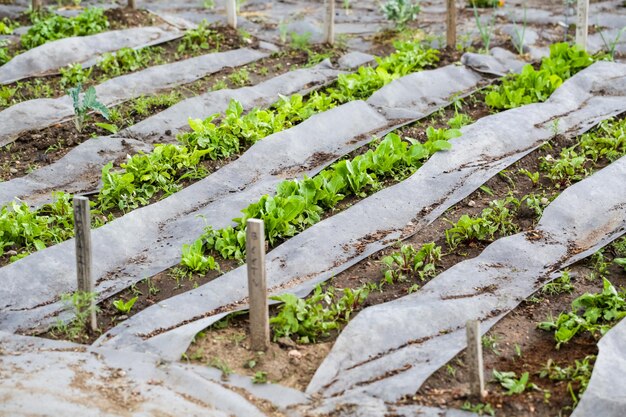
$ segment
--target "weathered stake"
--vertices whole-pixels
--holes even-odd
[[[250,312],[250,323],[251,349],[254,351],[266,351],[269,347],[269,320],[265,261],[265,247],[264,224],[263,220],[253,219],[247,220],[246,239],[246,250],[248,281]]]
[[[236,0],[226,0],[227,19],[228,25],[234,29],[238,28],[237,27],[237,17],[236,4]]]
[[[76,262],[78,291],[91,294],[94,290],[94,285],[92,277],[92,260],[91,237],[90,207],[88,197],[76,196],[73,199],[75,239],[76,255]],[[97,331],[97,321],[95,307],[95,300],[91,306],[90,326],[92,331]]]
[[[447,46],[451,48],[456,48],[456,44],[457,32],[456,34],[457,17],[456,0],[447,0],[447,17],[446,21],[447,27]]]
[[[136,9],[136,1],[134,0],[128,0],[128,5],[127,3],[128,8],[132,9]]]
[[[32,0],[32,10],[37,10],[41,9],[42,5],[42,0]]]
[[[335,0],[325,0],[326,6],[325,31],[324,29],[325,42],[330,45],[334,45],[334,39],[335,31],[334,27],[335,11]]]
[[[589,0],[578,0],[577,9],[576,39],[576,44],[587,50],[588,25]]]
[[[484,370],[481,338],[479,326],[479,322],[475,320],[470,320],[466,322],[467,342],[467,362],[470,374],[470,391],[472,396],[482,400],[485,395]]]

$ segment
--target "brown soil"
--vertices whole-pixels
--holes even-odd
[[[25,175],[33,170],[50,164],[58,160],[79,144],[96,136],[108,136],[109,132],[96,126],[95,123],[112,123],[97,115],[93,115],[81,133],[76,130],[72,120],[52,126],[39,131],[32,131],[22,134],[15,142],[4,147],[0,148],[0,179],[5,181]],[[245,85],[253,85],[290,70],[307,64],[309,57],[306,52],[293,50],[283,54],[276,54],[248,65],[236,68],[228,68],[205,77],[190,84],[160,91],[160,94],[178,93],[180,100],[205,93],[212,90],[217,83],[224,83],[227,89],[240,87],[229,78],[232,74],[241,70],[246,70],[249,74],[249,82]],[[122,116],[120,121],[116,122],[117,127],[121,130],[139,122],[167,108],[167,107],[152,107],[146,114],[139,114],[134,109],[134,103],[139,99],[135,99],[115,107]],[[340,51],[333,51],[334,55]]]
[[[223,322],[228,327],[220,328],[212,328],[198,336],[183,358],[192,362],[215,367],[222,370],[226,379],[228,371],[252,377],[259,372],[266,372],[268,382],[276,383],[303,391],[305,390],[312,374],[317,370],[321,361],[328,353],[332,346],[332,342],[323,342],[307,345],[297,344],[290,339],[285,338],[275,343],[271,343],[270,348],[265,352],[254,352],[250,350],[247,318],[234,317],[229,323]]]

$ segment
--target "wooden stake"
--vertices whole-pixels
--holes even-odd
[[[76,196],[73,199],[75,239],[76,256],[77,282],[78,291],[88,293],[94,292],[94,285],[92,277],[92,260],[91,237],[90,207],[88,197]],[[93,331],[97,331],[97,321],[95,309],[95,300],[91,307],[91,315],[90,324]]]
[[[456,33],[457,19],[456,0],[447,0],[447,20],[446,18],[447,26],[447,46],[452,49],[456,48],[456,39],[457,35]]]
[[[576,44],[582,47],[586,50],[587,48],[588,22],[589,0],[578,0],[577,9],[576,39]]]
[[[32,10],[37,10],[41,9],[42,5],[42,0],[32,0]]]
[[[236,4],[236,0],[226,0],[227,17],[228,25],[234,29],[238,28],[237,27],[237,17]]]
[[[325,42],[330,45],[334,45],[334,37],[335,31],[334,27],[335,11],[335,0],[325,0],[326,4],[326,9],[325,28],[324,32],[325,38]]]
[[[127,3],[128,8],[132,9],[136,9],[136,1],[134,0],[128,0],[128,5]]]
[[[470,391],[473,396],[482,400],[485,395],[484,370],[481,337],[479,326],[479,322],[475,320],[470,320],[466,322],[467,342],[467,351],[466,358],[470,374]]]
[[[247,220],[246,241],[246,250],[248,281],[250,312],[250,323],[251,349],[254,351],[266,351],[269,347],[269,320],[265,261],[265,247],[264,224],[263,220],[253,219]]]

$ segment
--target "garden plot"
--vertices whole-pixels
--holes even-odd
[[[562,134],[572,136],[585,131],[603,119],[623,111],[623,92],[615,81],[625,76],[625,67],[619,64],[597,63],[565,83],[546,103],[526,106],[484,118],[474,124],[463,129],[463,136],[452,140],[452,149],[435,155],[408,180],[379,192],[357,204],[295,236],[268,254],[268,268],[269,286],[275,291],[289,290],[302,295],[316,285],[369,255],[414,233],[435,219],[449,207],[473,191],[492,176],[539,146],[554,135],[551,121],[559,117]],[[170,308],[153,307],[132,318],[110,333],[113,343],[126,346],[137,345],[138,338],[154,338],[147,343],[163,354],[177,357],[184,351],[195,334],[223,316],[225,309],[241,308],[245,301],[245,268],[239,268],[195,290],[164,302]],[[593,90],[603,84],[603,88],[614,91],[615,95],[606,97],[594,96]],[[442,194],[414,196],[410,190],[417,189],[437,190]],[[310,261],[307,248],[316,247],[317,257],[315,263]],[[503,130],[502,120],[506,120],[507,130]],[[519,131],[529,132],[520,138]],[[354,224],[353,218],[361,219],[358,224]],[[369,223],[362,219],[373,219]]]
[[[225,315],[246,308],[245,273],[235,265],[245,257],[241,235],[246,217],[264,217],[267,228],[271,293],[293,292],[301,297],[334,276],[353,292],[319,286],[307,302],[326,297],[348,307],[335,330],[365,303],[376,304],[413,292],[395,305],[432,294],[428,290],[467,265],[476,264],[516,239],[534,249],[551,233],[559,237],[541,254],[554,259],[521,266],[548,273],[595,250],[622,232],[624,212],[619,205],[617,224],[605,216],[580,221],[578,205],[593,211],[577,193],[591,189],[596,204],[620,199],[619,193],[607,193],[595,183],[608,175],[618,189],[624,163],[621,159],[566,191],[547,207],[543,220],[533,230],[544,230],[538,237],[531,232],[497,241],[476,259],[454,266],[420,289],[417,281],[407,283],[398,260],[414,252],[404,248],[385,262],[385,272],[366,287],[349,282],[341,272],[352,267],[380,271],[366,262],[401,239],[419,240],[470,195],[493,193],[491,185],[511,164],[536,159],[550,140],[563,153],[554,164],[546,156],[540,165],[560,188],[583,178],[577,149],[564,148],[571,139],[624,110],[626,75],[621,64],[598,62],[567,81],[543,104],[528,104],[546,99],[562,79],[544,89],[537,81],[532,89],[515,80],[542,79],[547,73],[524,68],[520,79],[513,77],[484,92],[475,92],[493,80],[479,71],[499,76],[521,69],[522,61],[495,49],[494,57],[466,54],[461,65],[444,66],[364,88],[364,94],[338,98],[340,84],[354,76],[357,91],[364,86],[366,67],[351,75],[344,72],[370,62],[371,56],[355,55],[333,66],[327,62],[308,72],[291,73],[248,88],[208,93],[197,99],[167,101],[168,110],[137,123],[126,123],[118,133],[79,145],[63,159],[47,161],[50,165],[5,185],[7,201],[20,194],[36,207],[50,200],[50,193],[60,187],[73,192],[99,190],[94,199],[97,289],[104,333],[88,354],[13,356],[8,362],[34,386],[38,385],[23,364],[31,358],[52,371],[71,368],[59,389],[101,362],[118,360],[118,349],[147,353],[138,360],[128,351],[136,369],[120,359],[119,368],[129,367],[127,383],[144,388],[145,375],[161,376],[165,361],[183,357],[226,370],[227,366],[201,352],[203,329]],[[442,402],[412,398],[420,382],[403,380],[420,369],[422,381],[464,347],[456,332],[431,338],[457,343],[427,367],[397,366],[369,356],[367,348],[394,341],[393,336],[354,350],[366,360],[336,375],[328,364],[353,354],[341,349],[352,329],[373,311],[384,310],[386,304],[366,309],[351,322],[314,378],[308,392],[322,393],[311,400],[301,393],[278,386],[254,385],[244,376],[222,381],[218,370],[177,363],[169,367],[178,382],[163,378],[168,391],[200,387],[230,399],[212,412],[239,415],[332,415],[472,415],[463,411],[436,409]],[[51,241],[32,241],[2,259],[16,261],[0,269],[8,285],[1,290],[0,328],[32,334],[52,328],[44,337],[67,337],[92,342],[97,335],[63,333],[76,311],[66,311],[68,298],[59,296],[74,289],[73,246],[69,195],[65,193],[33,215],[69,211],[53,220],[69,227]],[[188,159],[190,149],[198,159],[210,155],[199,167],[175,172],[175,181],[131,183],[138,190],[110,197],[111,185],[138,167],[141,160],[153,163],[160,152],[180,152]],[[522,200],[537,214],[559,193],[551,190],[517,199],[495,188],[502,201],[489,202],[490,211],[519,209]],[[276,127],[254,132],[246,124],[255,117],[277,117],[289,106],[299,106],[300,99],[307,111]],[[494,302],[491,292],[465,292],[455,287],[446,303]],[[1,343],[27,352],[23,343],[39,345],[38,349],[58,352],[60,345],[6,335]],[[141,291],[152,293],[157,279],[175,280],[176,288],[152,299],[158,303],[149,309]],[[228,135],[213,137],[202,132],[238,126],[253,137],[230,145]],[[512,225],[469,241],[468,252],[478,256],[483,242],[513,233]],[[418,274],[432,279],[439,267],[434,243],[415,253],[434,257]],[[509,310],[544,282],[531,282],[515,297],[503,290],[502,304]],[[272,204],[294,211],[296,219],[290,224],[271,223]],[[302,211],[298,197],[315,198],[320,184],[327,195],[314,211]],[[242,372],[263,383],[265,360],[254,356],[259,363]],[[183,412],[200,412],[195,392],[177,404]],[[276,91],[308,93],[337,79],[339,83],[303,97],[296,95],[276,101]],[[545,55],[544,39],[526,40],[532,56]],[[477,123],[460,113],[463,98],[475,104]],[[393,351],[375,352],[392,357],[418,345],[429,346],[430,339]],[[302,380],[307,382],[325,354],[318,352]],[[279,298],[284,304],[272,311],[278,316],[293,307],[289,298]],[[442,13],[441,4],[426,4],[428,18]],[[477,303],[464,310],[489,315],[490,309]],[[529,169],[524,174],[534,185],[544,179]],[[446,126],[445,114],[463,129],[433,129]],[[411,123],[427,117],[433,123],[427,130]],[[346,17],[344,29],[358,32],[361,28]],[[360,23],[377,23],[375,8]],[[509,111],[484,117],[488,106]],[[95,374],[116,379],[120,374],[98,369]],[[141,150],[123,165],[117,168],[124,154]],[[450,249],[463,240],[450,231]],[[274,322],[274,334],[293,335]],[[254,8],[262,3],[250,2],[249,17],[256,21]],[[528,89],[529,95],[508,94],[516,88]],[[462,405],[473,412],[485,412],[476,404]],[[402,165],[384,162],[402,154]],[[587,229],[613,232],[609,239]],[[498,311],[485,322],[490,324],[505,313]],[[447,267],[463,255],[449,254]],[[462,230],[463,215],[450,229]],[[563,80],[583,68],[572,66]],[[18,405],[21,393],[8,389]],[[291,353],[281,360],[298,364]],[[624,151],[613,148],[609,161]],[[311,262],[311,247],[321,256]],[[583,150],[583,165],[592,157]],[[574,237],[580,248],[570,252]],[[606,120],[594,132],[609,128]],[[329,105],[322,102],[329,95],[335,101]],[[214,121],[207,115],[225,112]],[[370,143],[372,134],[385,136]],[[416,198],[415,190],[430,190]],[[521,255],[507,262],[522,263]],[[402,141],[403,134],[418,140]],[[244,217],[230,221],[243,210]],[[183,293],[195,283],[199,288]],[[556,174],[561,163],[565,174]],[[314,84],[302,81],[309,75]],[[558,222],[569,213],[568,222]],[[486,273],[475,279],[493,277]]]
[[[149,275],[156,273],[177,263],[180,255],[180,245],[186,242],[192,228],[200,232],[203,222],[196,215],[204,215],[208,222],[216,227],[226,227],[239,210],[263,194],[274,190],[276,184],[286,177],[314,174],[338,157],[369,143],[372,132],[385,132],[397,124],[405,124],[407,120],[388,120],[379,114],[375,108],[362,101],[354,101],[314,116],[297,126],[256,143],[242,156],[205,179],[158,203],[132,212],[96,231],[93,236],[94,243],[101,242],[107,254],[94,264],[96,274],[105,279],[99,283],[104,295],[114,293]],[[74,285],[71,279],[59,281],[66,273],[52,270],[49,263],[36,260],[39,256],[57,260],[52,262],[62,269],[73,267],[61,259],[71,255],[72,240],[34,254],[2,269],[41,267],[46,263],[47,278],[40,282],[43,286],[40,291],[31,286],[32,296],[36,293],[43,298],[36,300],[32,298],[20,307],[12,301],[6,307],[19,313],[15,317],[20,322],[27,304],[44,308],[37,314],[41,319],[60,306],[54,307],[43,300],[51,290],[57,294],[64,291],[62,287]],[[469,70],[453,85],[447,78],[424,90],[426,92],[437,91],[441,98],[437,99],[429,94],[429,99],[436,104],[401,103],[406,106],[420,106],[422,115],[436,110],[448,98],[467,89],[475,88],[481,78]],[[161,242],[160,247],[144,246],[144,242]],[[10,292],[22,292],[17,285]],[[118,240],[120,244],[112,244],[112,239]],[[135,243],[131,245],[130,236]],[[8,301],[10,297],[1,297]]]

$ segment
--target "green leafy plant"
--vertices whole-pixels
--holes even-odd
[[[435,245],[435,243],[426,243],[418,251],[412,245],[402,245],[399,251],[384,257],[382,260],[385,282],[391,284],[395,282],[404,280],[409,276],[418,276],[422,281],[435,275],[437,262],[441,261],[441,247]]]
[[[551,282],[544,285],[541,290],[544,294],[555,295],[565,293],[570,293],[575,289],[571,283],[571,278],[569,270],[566,269],[562,272],[560,277],[555,279]]]
[[[206,20],[203,20],[195,29],[191,29],[186,31],[177,49],[178,53],[190,53],[197,52],[201,50],[208,50],[213,44],[214,49],[218,50],[223,39],[223,36],[214,30],[210,29]]]
[[[14,29],[18,27],[19,27],[19,23],[13,21],[8,18],[4,18],[0,19],[0,35],[9,35],[13,34]]]
[[[492,406],[488,403],[483,403],[473,404],[467,400],[461,407],[462,410],[469,411],[477,414],[480,416],[487,415],[491,416],[495,416],[495,411]]]
[[[264,384],[268,382],[267,377],[267,372],[263,371],[258,371],[253,375],[252,380],[253,384]]]
[[[586,389],[592,374],[593,364],[596,358],[594,355],[587,355],[581,360],[575,360],[573,365],[562,367],[557,364],[549,358],[546,364],[540,372],[540,377],[558,381],[567,381],[568,390],[573,400],[574,406],[578,404],[580,398]]]
[[[451,249],[455,249],[460,244],[464,242],[479,241],[487,241],[493,239],[496,233],[503,235],[508,235],[517,232],[519,228],[513,221],[513,216],[520,205],[520,201],[510,195],[504,199],[491,201],[488,207],[483,210],[480,216],[471,217],[468,215],[462,215],[456,223],[448,221],[452,227],[446,230],[446,242]]]
[[[540,159],[540,168],[546,172],[546,177],[553,181],[557,188],[571,184],[573,182],[578,181],[586,177],[589,173],[585,166],[586,160],[585,156],[576,152],[573,147],[563,149],[558,158],[553,158],[549,155]]]
[[[245,68],[241,68],[241,69],[237,71],[232,73],[228,78],[235,86],[242,87],[246,85],[250,82],[249,73]]]
[[[202,241],[199,240],[190,245],[183,245],[181,264],[185,266],[188,270],[202,274],[204,274],[210,270],[219,270],[219,265],[217,264],[212,256],[205,256],[202,249]]]
[[[68,323],[59,319],[51,331],[53,335],[59,335],[70,340],[86,340],[89,332],[90,320],[92,312],[100,312],[95,302],[97,295],[96,293],[78,291],[72,294],[64,294],[60,297],[62,302],[73,314],[73,319]]]
[[[88,80],[92,72],[92,68],[84,69],[80,63],[74,63],[60,69],[61,77],[61,86],[66,87],[70,85],[76,85],[80,83],[83,83]]]
[[[529,381],[529,372],[524,372],[519,379],[515,372],[500,372],[494,369],[493,374],[494,379],[504,388],[508,390],[505,395],[521,394],[528,389],[539,389],[537,385]]]
[[[113,53],[106,53],[102,55],[97,65],[99,69],[109,76],[118,76],[130,72],[139,70],[148,66],[151,60],[151,56],[154,52],[154,48],[145,48],[139,49],[123,48]]]
[[[90,8],[75,17],[65,17],[54,14],[42,18],[35,15],[31,28],[21,38],[21,45],[26,49],[30,49],[50,41],[76,36],[83,36],[90,35],[102,32],[109,27],[109,22],[104,14],[104,10],[99,8]]]
[[[543,59],[539,70],[535,70],[531,65],[526,65],[520,74],[511,75],[504,78],[499,86],[491,87],[485,98],[485,103],[491,107],[498,109],[509,109],[532,103],[545,101],[564,81],[594,62],[594,58],[583,49],[577,46],[570,46],[566,43],[557,43],[550,46],[550,56]]]
[[[125,301],[122,299],[117,300],[113,301],[113,305],[120,313],[127,314],[129,313],[134,305],[138,299],[137,295],[127,301]]]
[[[82,84],[78,83],[76,87],[69,89],[68,92],[72,100],[75,114],[74,120],[76,128],[79,132],[82,132],[89,111],[94,111],[100,113],[107,121],[109,117],[109,109],[97,99],[95,88],[92,86],[88,88],[81,99],[81,94]]]
[[[362,288],[353,290],[346,288],[339,290],[329,286],[325,291],[319,284],[311,296],[305,299],[299,298],[293,294],[288,293],[271,297],[271,299],[282,302],[278,309],[278,314],[270,319],[270,323],[273,333],[274,340],[294,335],[298,337],[298,342],[305,344],[315,342],[318,338],[327,336],[330,331],[339,329],[341,324],[347,322],[354,309],[361,305],[368,295],[368,289]],[[338,291],[341,291],[343,295],[339,298]]]
[[[420,8],[419,3],[412,0],[387,0],[381,7],[386,19],[393,21],[396,27],[396,29],[401,30],[405,27],[407,23],[416,19],[421,9]]]
[[[0,66],[3,65],[11,60],[11,56],[8,48],[6,47],[4,42],[0,42]]]
[[[594,294],[587,293],[575,299],[572,303],[572,311],[565,313],[561,313],[555,321],[553,318],[539,324],[538,327],[543,330],[554,331],[557,349],[564,343],[566,343],[579,333],[585,331],[589,332],[593,335],[604,335],[612,326],[616,321],[626,316],[626,301],[625,294],[617,291],[613,285],[604,277],[603,292]]]

